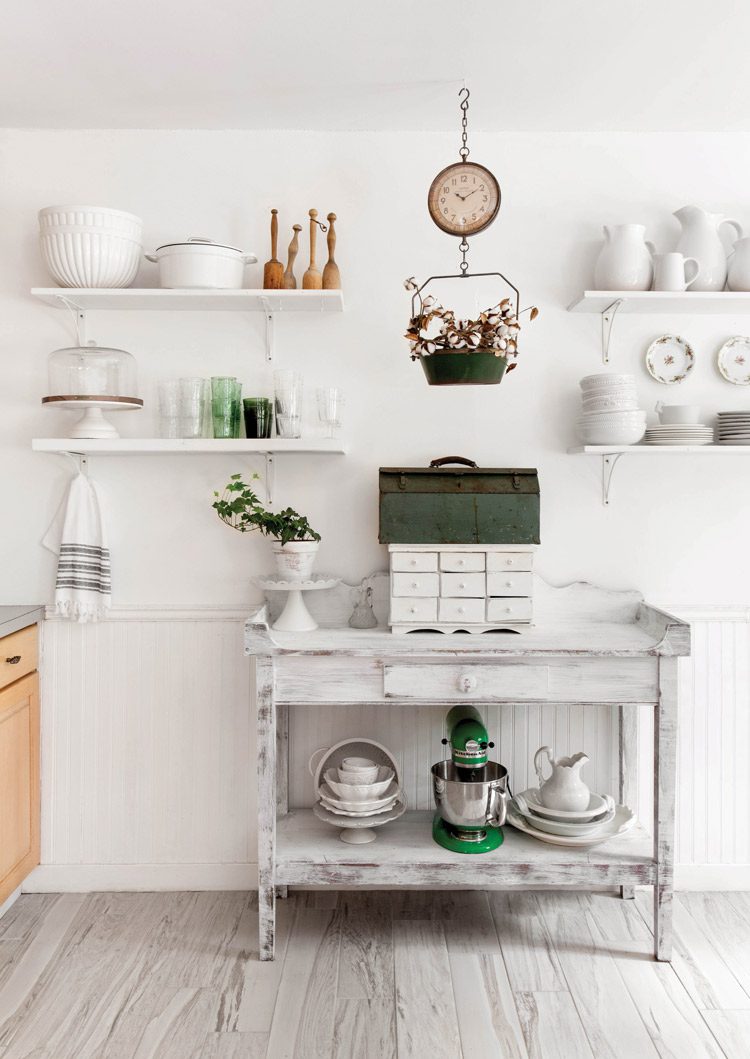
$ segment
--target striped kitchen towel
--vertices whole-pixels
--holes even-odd
[[[61,616],[80,622],[95,621],[104,617],[111,604],[111,576],[110,557],[101,512],[100,500],[95,484],[80,472],[71,482],[68,493],[42,542],[47,548],[59,556],[55,592],[55,610]]]

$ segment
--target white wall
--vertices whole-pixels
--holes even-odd
[[[746,186],[750,137],[734,135],[473,135],[473,156],[495,169],[504,191],[497,224],[471,245],[474,270],[501,269],[521,287],[522,304],[537,303],[542,315],[524,330],[520,366],[499,388],[428,390],[401,337],[409,308],[402,278],[452,271],[457,262],[456,242],[435,229],[425,214],[426,191],[433,174],[456,155],[455,137],[443,135],[115,131],[6,131],[1,135],[0,314],[3,351],[0,428],[4,503],[1,597],[6,602],[50,600],[54,559],[38,545],[70,475],[61,458],[30,452],[30,437],[64,433],[68,417],[41,407],[48,351],[73,342],[65,315],[32,301],[28,289],[49,283],[36,247],[36,209],[54,202],[92,201],[133,210],[145,220],[147,248],[194,233],[230,241],[268,257],[266,222],[271,205],[280,208],[283,234],[313,206],[340,215],[338,252],[348,311],[343,315],[279,320],[277,329],[278,363],[303,369],[309,390],[326,382],[346,389],[348,457],[278,461],[277,500],[303,510],[324,536],[319,566],[354,580],[386,563],[377,539],[377,467],[423,463],[437,455],[460,452],[486,465],[538,466],[542,491],[542,544],[537,568],[553,583],[583,578],[613,587],[638,587],[651,600],[672,604],[746,604],[750,598],[750,569],[744,561],[750,491],[742,455],[626,458],[618,467],[612,506],[600,507],[598,460],[568,455],[580,376],[600,369],[598,318],[567,314],[564,307],[590,280],[602,222],[644,221],[660,249],[671,248],[678,232],[670,211],[692,200],[750,223]],[[211,491],[236,470],[251,470],[251,460],[203,458],[93,459],[90,467],[107,498],[116,605],[244,606],[252,597],[249,576],[268,568],[268,545],[229,533],[210,510]],[[271,374],[262,354],[263,323],[260,317],[109,313],[90,316],[90,336],[136,354],[146,409],[119,419],[122,434],[154,433],[154,382],[163,375],[237,373],[248,391],[269,392]],[[616,327],[611,368],[634,371],[645,408],[660,398],[698,402],[707,412],[748,405],[748,395],[721,381],[713,362],[722,339],[747,329],[746,319],[712,317],[623,317]],[[651,380],[641,365],[648,340],[670,329],[684,335],[696,350],[697,364],[688,381],[670,392]],[[48,689],[44,722],[55,727],[68,721],[55,712],[55,690]],[[112,700],[102,695],[96,724],[111,725]],[[738,708],[748,702],[747,682],[736,688]],[[152,266],[144,266],[141,283],[155,284]],[[57,790],[59,819],[65,817],[65,793]],[[45,783],[55,782],[46,760]],[[168,645],[164,665],[175,663]]]

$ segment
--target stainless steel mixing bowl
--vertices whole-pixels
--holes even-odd
[[[468,771],[460,769],[448,759],[435,763],[431,769],[435,804],[442,819],[456,827],[501,827],[505,822],[508,798],[507,787],[508,773],[505,767],[495,762],[490,762],[475,771],[471,782],[459,778]]]

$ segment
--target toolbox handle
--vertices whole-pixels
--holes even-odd
[[[474,461],[460,456],[447,456],[445,457],[435,459],[430,462],[430,468],[438,468],[448,464],[456,463],[467,466],[471,468],[477,468],[478,464]]]

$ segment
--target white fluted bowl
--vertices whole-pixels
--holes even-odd
[[[45,265],[58,285],[69,288],[121,288],[129,286],[135,278],[142,255],[142,221],[135,215],[105,208],[64,206],[60,207],[47,207],[39,212],[40,246]]]

